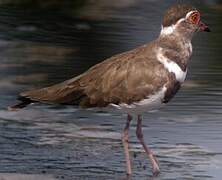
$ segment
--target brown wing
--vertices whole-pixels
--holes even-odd
[[[79,76],[77,77],[72,79],[72,83],[73,81],[71,88],[69,85],[69,81],[65,81],[65,82],[48,87],[40,89],[23,92],[20,94],[19,99],[23,101],[25,100],[23,99],[29,99],[36,102],[37,101],[47,103],[51,103],[68,104],[72,104],[83,96],[84,96],[83,91],[79,88],[78,79],[81,77]]]
[[[112,57],[94,66],[84,73],[78,76],[71,79],[55,85],[48,87],[40,89],[28,91],[20,93],[19,98],[19,100],[23,101],[27,101],[27,99],[31,100],[36,102],[36,101],[48,103],[70,104],[79,104],[83,99],[87,97],[87,95],[85,91],[89,83],[94,82],[98,82],[97,77],[103,76],[101,75],[104,74],[106,70],[115,60],[127,55],[127,53],[123,53]]]
[[[129,104],[133,102],[138,101],[152,94],[157,90],[161,88],[166,81],[167,76],[165,70],[161,70],[161,64],[156,63],[155,59],[152,58],[152,54],[147,51],[148,46],[141,46],[141,47],[125,53],[114,56],[103,62],[94,66],[84,73],[83,74],[72,79],[56,85],[49,87],[37,90],[25,92],[20,94],[20,97],[37,101],[49,103],[74,104],[84,107],[104,107],[111,103],[119,104],[121,102]]]

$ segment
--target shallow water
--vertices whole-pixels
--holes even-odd
[[[41,176],[58,179],[111,179],[125,179],[125,168],[123,151],[120,139],[120,134],[125,122],[126,116],[113,113],[85,111],[68,107],[61,106],[33,105],[18,112],[7,112],[6,107],[16,102],[16,95],[21,91],[60,82],[82,72],[92,65],[114,54],[131,49],[152,39],[159,34],[161,15],[164,9],[174,1],[130,0],[113,0],[112,3],[105,1],[77,3],[62,3],[50,1],[44,4],[30,4],[21,2],[13,5],[0,2],[0,116],[0,172],[9,179],[17,174],[34,174],[32,178]],[[221,143],[222,135],[222,68],[221,55],[222,39],[220,34],[222,30],[222,4],[216,1],[185,1],[191,3],[203,11],[203,18],[210,26],[213,32],[199,34],[193,39],[194,53],[190,62],[187,81],[182,89],[169,105],[157,113],[145,114],[143,123],[145,140],[157,155],[162,172],[157,179],[172,180],[188,179],[203,180],[213,179],[220,180],[222,176],[222,147]],[[133,179],[143,180],[152,179],[150,165],[135,137],[135,123],[134,121],[130,131],[130,143],[131,158],[133,162]]]

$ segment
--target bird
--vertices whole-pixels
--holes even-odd
[[[19,94],[18,99],[20,102],[8,108],[10,110],[18,110],[32,103],[61,104],[75,106],[85,109],[98,108],[106,108],[122,112],[127,116],[121,139],[123,144],[126,167],[126,173],[129,177],[132,173],[129,149],[129,132],[130,124],[135,116],[137,120],[136,131],[136,135],[145,152],[151,164],[153,176],[157,176],[160,172],[158,162],[154,154],[151,150],[145,143],[142,131],[142,117],[144,113],[150,112],[158,110],[170,101],[178,91],[186,78],[188,62],[192,54],[192,37],[198,32],[210,32],[210,28],[201,21],[201,12],[194,7],[188,4],[174,4],[167,8],[163,15],[161,29],[158,37],[151,41],[134,49],[113,56],[93,66],[83,73],[71,79],[65,81],[61,83],[39,89],[26,91]]]

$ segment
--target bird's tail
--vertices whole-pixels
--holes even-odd
[[[40,102],[41,103],[52,104],[50,103],[63,104],[70,105],[79,104],[80,100],[85,96],[84,92],[80,86],[79,87],[79,82],[76,80],[78,80],[80,76],[79,76],[65,82],[51,86],[39,89],[32,90],[23,92],[19,94],[18,100],[22,102],[9,107],[8,106],[8,110],[13,111],[15,111],[23,108],[32,103]]]
[[[34,102],[34,101],[31,100],[27,98],[21,97],[20,97],[17,99],[21,101],[21,102],[14,105],[8,107],[7,109],[10,111],[18,111],[20,109],[24,108],[30,104]]]

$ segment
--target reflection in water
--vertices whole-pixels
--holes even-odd
[[[93,1],[44,1],[35,1],[35,5],[28,1],[0,1],[0,52],[1,56],[0,71],[0,145],[0,173],[39,174],[48,174],[60,179],[124,179],[124,162],[120,134],[126,118],[121,115],[113,113],[84,111],[70,107],[59,106],[35,105],[18,112],[7,112],[4,108],[15,102],[17,93],[24,90],[50,85],[67,79],[82,72],[92,65],[116,53],[128,50],[148,41],[159,34],[160,22],[163,11],[168,5],[175,1],[171,0],[166,2],[149,0]],[[176,98],[158,114],[146,114],[144,124],[144,133],[146,140],[157,154],[161,165],[162,173],[159,179],[219,179],[222,175],[221,129],[222,125],[221,120],[222,65],[221,60],[221,5],[219,1],[206,1],[199,3],[189,1],[202,10],[203,18],[214,31],[210,34],[199,34],[194,41],[194,54],[190,63],[188,80]],[[133,160],[133,178],[143,180],[151,176],[149,164],[136,140],[131,141],[131,156]],[[134,137],[135,126],[133,126],[130,133]]]
[[[37,175],[22,174],[16,173],[7,174],[9,173],[2,173],[1,175],[0,173],[0,178],[4,180],[20,180],[18,179],[22,180],[20,179],[25,180],[25,179],[30,180],[40,180],[38,179],[45,180],[54,180],[56,179],[51,176]]]

